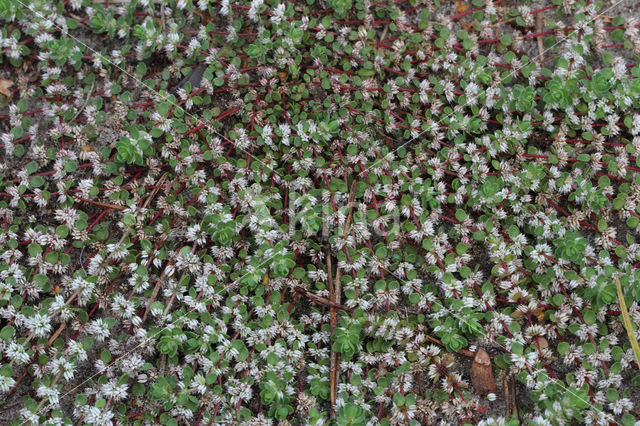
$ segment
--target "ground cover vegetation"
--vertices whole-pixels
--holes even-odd
[[[640,417],[638,326],[640,322],[640,246],[637,241],[640,222],[640,20],[618,1],[410,0],[135,0],[128,2],[76,0],[0,0],[0,415],[4,424],[189,424],[545,424],[634,424]]]

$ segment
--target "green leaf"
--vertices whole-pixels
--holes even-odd
[[[68,173],[74,172],[78,168],[78,164],[76,161],[72,160],[66,160],[64,163],[64,171],[66,171]]]
[[[56,227],[56,234],[61,238],[65,238],[68,236],[69,232],[69,228],[65,225],[58,225],[60,226]]]
[[[28,249],[29,255],[33,257],[34,257],[42,253],[43,252],[42,247],[38,244],[34,242],[34,243],[29,244]]]
[[[582,347],[583,350],[586,355],[590,355],[596,352],[597,349],[595,345],[594,346],[591,342],[587,342],[583,344]]]
[[[512,44],[513,40],[513,39],[512,35],[508,34],[506,34],[501,37],[500,41],[503,45],[508,46]]]
[[[38,170],[39,166],[37,162],[33,161],[32,161],[25,166],[25,170],[27,173],[28,174],[32,174],[36,172]]]
[[[44,185],[45,181],[44,180],[41,176],[34,176],[32,177],[31,177],[29,182],[31,187],[38,188]]]
[[[6,364],[1,367],[0,368],[0,375],[6,377],[12,377],[13,375],[13,371],[10,365]]]
[[[112,360],[111,353],[107,350],[106,349],[102,351],[100,355],[100,359],[106,364],[107,364]]]
[[[560,342],[557,347],[558,353],[562,355],[566,354],[569,351],[570,347],[569,343],[565,342]]]
[[[13,326],[7,325],[9,326],[4,326],[0,331],[0,339],[4,340],[8,342],[9,341],[13,338],[15,332],[15,328]]]
[[[134,215],[130,214],[125,214],[124,218],[123,216],[123,221],[125,225],[129,226],[133,226],[136,224],[136,220]]]
[[[586,324],[591,325],[595,323],[597,319],[595,313],[591,310],[588,309],[583,311],[583,318]]]

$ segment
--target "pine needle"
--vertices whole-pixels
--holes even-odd
[[[620,277],[616,276],[616,285],[619,303],[623,320],[623,323],[627,332],[636,360],[640,367],[640,346],[636,338],[630,317],[628,312],[619,278]]]

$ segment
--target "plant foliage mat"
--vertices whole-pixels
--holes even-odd
[[[0,115],[0,405],[3,424],[247,424],[425,424],[430,423],[633,424],[639,416],[639,368],[629,338],[640,323],[640,246],[637,242],[640,219],[640,29],[634,2],[553,1],[323,0],[180,0],[102,1],[0,0]]]

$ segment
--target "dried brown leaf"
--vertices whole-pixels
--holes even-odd
[[[14,84],[14,82],[10,80],[6,79],[0,79],[0,93],[8,98],[11,97],[11,91],[9,90]]]
[[[488,353],[483,348],[478,348],[472,365],[471,376],[472,385],[477,392],[483,395],[491,393],[496,393],[496,385],[492,370],[492,362]]]

